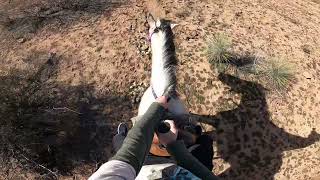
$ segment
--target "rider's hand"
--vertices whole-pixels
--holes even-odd
[[[166,109],[168,109],[168,105],[167,98],[166,96],[161,96],[157,98],[156,101],[157,102]]]
[[[167,146],[169,144],[174,143],[172,142],[176,141],[178,134],[178,130],[175,126],[174,121],[170,120],[166,120],[163,122],[166,122],[170,124],[170,131],[166,133],[161,133],[157,132],[157,135],[159,140],[162,145]]]

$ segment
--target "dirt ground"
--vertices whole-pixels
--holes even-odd
[[[149,83],[151,65],[149,44],[146,39],[148,28],[145,17],[148,10],[146,1],[135,0],[53,0],[1,0],[0,5],[0,129],[1,136],[0,156],[0,179],[85,179],[112,155],[111,140],[118,122],[122,121],[129,122],[131,117],[136,116],[139,99]],[[179,64],[178,71],[179,91],[191,113],[206,122],[205,128],[214,138],[215,155],[213,172],[223,179],[260,179],[295,180],[320,179],[320,95],[320,61],[320,0],[271,0],[267,1],[253,0],[216,0],[190,1],[176,0],[174,1],[161,1],[161,10],[166,18],[180,24],[174,31]],[[233,47],[238,54],[262,53],[267,56],[274,56],[283,58],[294,64],[296,69],[295,81],[292,87],[281,95],[270,90],[267,85],[254,83],[248,78],[216,73],[210,66],[203,51],[207,38],[222,32],[232,39]]]

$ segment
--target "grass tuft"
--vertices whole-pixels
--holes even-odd
[[[213,67],[220,73],[230,72],[237,76],[250,76],[247,78],[251,78],[255,79],[255,81],[264,83],[269,85],[274,90],[278,91],[287,89],[294,79],[294,69],[292,65],[287,61],[280,58],[272,57],[274,58],[265,58],[265,56],[261,54],[247,55],[239,55],[235,54],[232,50],[232,45],[231,41],[228,37],[223,34],[218,34],[212,38],[208,39],[207,44],[205,51],[208,61],[211,65]]]
[[[215,67],[219,70],[223,70],[227,68],[228,64],[229,63],[232,56],[231,52],[230,54],[231,47],[231,43],[230,39],[226,36],[222,34],[219,34],[214,37],[209,39],[208,38],[207,47],[205,51],[207,57],[210,64]]]
[[[258,70],[264,75],[273,86],[275,88],[278,90],[282,90],[287,88],[289,84],[293,81],[294,77],[294,70],[293,65],[284,60],[277,58],[272,58],[270,59],[260,66]]]

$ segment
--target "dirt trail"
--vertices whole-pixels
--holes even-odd
[[[110,140],[118,122],[127,121],[135,114],[141,94],[149,84],[150,68],[150,50],[146,39],[148,28],[145,19],[147,4],[143,1],[74,0],[70,1],[25,1],[5,0],[0,3],[0,101],[0,117],[7,120],[1,122],[1,133],[6,132],[9,142],[5,141],[5,148],[0,149],[9,159],[0,159],[5,162],[0,173],[0,179],[18,179],[49,178],[54,176],[26,160],[17,161],[13,158],[24,159],[18,154],[22,154],[57,172],[61,179],[75,178],[85,179],[103,162],[112,155]],[[224,179],[311,179],[320,174],[319,110],[320,104],[320,61],[320,38],[320,3],[316,0],[292,0],[270,1],[248,0],[226,1],[218,0],[197,2],[189,1],[162,1],[163,10],[166,17],[180,25],[174,30],[179,64],[178,77],[180,93],[191,112],[203,118],[208,118],[213,124],[205,126],[215,139],[215,149],[214,172]],[[269,91],[265,84],[256,84],[243,77],[239,78],[219,75],[210,68],[203,51],[207,37],[223,32],[231,38],[236,52],[240,54],[260,53],[269,56],[281,57],[295,64],[297,72],[295,84],[284,97]],[[60,162],[61,157],[68,157],[65,161]],[[13,141],[19,147],[11,147]],[[18,168],[22,173],[16,173]]]

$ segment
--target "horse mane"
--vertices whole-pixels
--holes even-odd
[[[176,75],[176,71],[177,61],[175,49],[174,39],[174,35],[170,26],[170,25],[169,21],[165,20],[162,19],[161,21],[160,19],[161,25],[157,28],[164,33],[164,41],[165,41],[163,49],[163,66],[164,70],[168,75],[167,83],[168,83],[166,88],[165,89],[169,92],[164,92],[167,93],[172,97],[176,97],[176,90],[175,92],[177,82]]]

